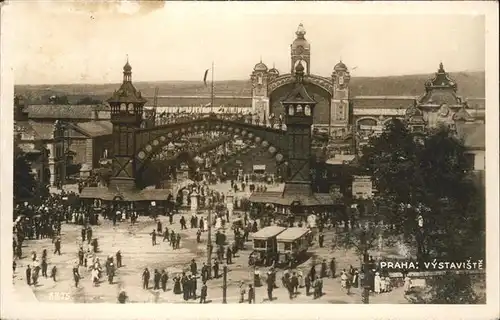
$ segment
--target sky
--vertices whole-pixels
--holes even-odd
[[[411,74],[433,74],[441,61],[447,71],[483,71],[485,67],[485,18],[479,14],[450,14],[448,10],[410,9],[397,11],[377,10],[365,4],[357,6],[310,2],[294,3],[193,3],[147,1],[140,3],[130,1],[98,3],[88,2],[77,3],[43,1],[11,2],[6,8],[6,30],[16,30],[8,33],[6,43],[11,53],[15,84],[118,83],[122,78],[122,68],[128,57],[133,69],[133,81],[201,80],[204,72],[215,61],[215,80],[248,79],[255,65],[260,59],[270,67],[274,65],[282,74],[290,71],[290,45],[293,41],[298,24],[302,22],[306,30],[306,39],[311,43],[311,73],[328,77],[340,59],[351,69],[352,76],[381,76]]]

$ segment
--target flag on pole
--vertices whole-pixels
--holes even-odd
[[[206,69],[205,74],[204,72],[204,76],[203,80],[206,87],[207,85],[207,77],[209,69]]]

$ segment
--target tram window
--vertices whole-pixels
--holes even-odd
[[[292,246],[291,247],[291,243],[285,243],[284,246],[284,250],[287,251],[291,250]]]
[[[255,240],[254,243],[255,248],[265,248],[266,246],[266,242],[262,240]]]

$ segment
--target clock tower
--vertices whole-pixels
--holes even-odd
[[[254,115],[256,121],[263,124],[265,120],[269,119],[269,108],[268,85],[268,78],[269,74],[267,66],[261,61],[256,64],[253,71],[251,75],[252,91],[252,112]]]
[[[286,132],[288,144],[288,164],[285,187],[284,193],[288,193],[301,194],[305,196],[312,194],[311,183],[311,174],[310,170],[311,166],[311,153],[312,129],[314,109],[317,102],[308,94],[303,82],[305,69],[300,60],[295,70],[295,74],[296,80],[295,87],[282,102],[285,116]]]
[[[331,105],[330,126],[334,135],[341,135],[345,134],[349,124],[350,109],[349,106],[349,88],[350,74],[346,65],[341,61],[335,65],[332,75],[333,90],[332,95]]]
[[[141,96],[141,92],[136,90],[132,83],[132,69],[127,58],[127,62],[123,68],[123,82],[119,89],[107,100],[111,108],[111,121],[113,126],[112,133],[113,144],[112,157],[112,175],[109,188],[120,192],[124,190],[130,190],[135,189],[135,181],[134,177],[135,167],[135,161],[134,157],[135,153],[135,130],[140,128],[143,118],[143,108],[147,100]]]
[[[306,32],[304,26],[300,23],[296,32],[296,38],[291,45],[291,73],[294,74],[296,67],[300,61],[304,68],[305,64],[305,74],[308,75],[310,74],[310,58],[311,54],[309,42],[305,38]]]

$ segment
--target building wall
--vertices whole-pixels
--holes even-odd
[[[485,151],[483,150],[476,150],[472,151],[468,151],[467,153],[472,154],[474,155],[474,159],[473,170],[478,171],[484,171],[485,169]]]
[[[87,140],[91,140],[89,139],[70,139],[69,144],[69,149],[74,152],[76,153],[76,154],[73,159],[73,163],[75,164],[79,164],[92,163],[92,158],[91,154],[92,150],[90,150],[90,155],[87,149],[88,147]]]
[[[108,158],[111,158],[112,154],[113,141],[112,140],[112,135],[106,135],[97,137],[93,138],[92,168],[97,168],[99,165],[99,161],[103,158],[104,154],[104,151],[107,150],[108,156]]]

